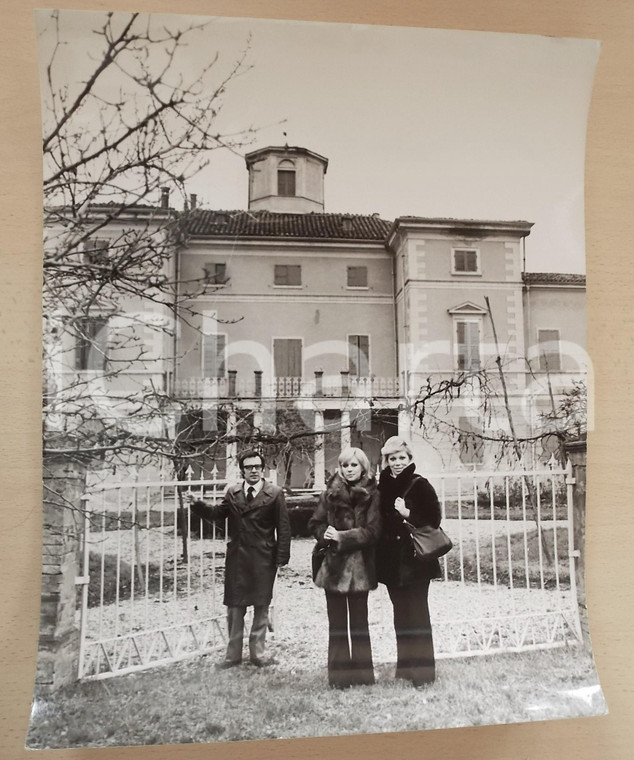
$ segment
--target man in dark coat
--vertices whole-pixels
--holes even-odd
[[[225,568],[224,603],[227,607],[228,643],[225,658],[217,667],[228,668],[241,664],[245,614],[248,606],[255,607],[249,639],[250,662],[260,668],[273,663],[264,659],[265,641],[269,618],[269,610],[277,568],[288,563],[290,556],[290,524],[282,489],[263,479],[264,460],[261,454],[253,449],[239,455],[238,463],[244,480],[228,488],[221,502],[216,505],[209,505],[202,501],[194,501],[190,494],[188,498],[193,513],[206,520],[228,517],[228,541]]]

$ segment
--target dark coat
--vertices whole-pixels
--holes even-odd
[[[191,507],[194,513],[206,520],[228,517],[228,529],[229,541],[227,547],[225,569],[224,605],[232,606],[268,605],[271,600],[277,567],[288,563],[290,556],[290,523],[282,489],[266,481],[251,503],[247,503],[242,483],[229,487],[220,503],[212,506],[200,501],[193,503]]]
[[[351,486],[336,473],[329,482],[326,491],[322,493],[317,507],[308,525],[309,531],[317,538],[318,546],[328,546],[323,563],[315,580],[317,586],[334,593],[366,592],[377,587],[374,556],[374,547],[380,531],[380,521],[378,492],[374,479],[364,478]],[[323,536],[329,524],[342,533],[340,542],[324,541]]]
[[[410,533],[403,518],[394,506],[395,498],[405,496],[405,503],[410,512],[408,522],[417,527],[427,525],[438,527],[442,518],[439,502],[434,488],[426,479],[415,472],[415,464],[412,463],[396,477],[392,477],[389,467],[382,471],[379,480],[380,505],[382,524],[382,530],[376,549],[377,574],[379,582],[389,586],[401,587],[419,581],[441,577],[439,560],[425,562],[415,559]]]

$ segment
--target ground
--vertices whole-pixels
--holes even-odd
[[[383,589],[370,594],[370,624],[377,682],[375,686],[357,687],[342,692],[328,689],[326,667],[327,623],[323,591],[315,588],[309,576],[311,541],[293,541],[293,560],[280,574],[276,604],[276,629],[267,644],[278,664],[260,671],[248,663],[224,672],[213,667],[223,650],[173,664],[98,681],[81,682],[35,702],[27,745],[33,748],[226,741],[403,731],[573,717],[604,714],[606,707],[589,650],[583,646],[568,646],[551,650],[438,660],[437,681],[420,691],[394,677],[395,646],[391,626],[389,600]],[[434,583],[431,604],[432,618],[467,599],[456,584]],[[472,603],[482,607],[482,596],[471,588]]]

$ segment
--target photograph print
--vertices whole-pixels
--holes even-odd
[[[52,748],[217,742],[419,730],[603,715],[607,710],[593,660],[585,608],[586,433],[592,428],[592,365],[586,350],[584,216],[585,130],[599,43],[594,40],[428,29],[114,12],[40,11],[36,19],[42,110],[43,180],[43,535],[40,637],[27,748]]]

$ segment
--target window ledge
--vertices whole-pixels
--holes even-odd
[[[481,271],[473,272],[464,272],[452,271],[451,274],[453,276],[466,276],[470,277],[475,276],[482,276],[482,272]]]
[[[348,290],[353,290],[368,291],[370,290],[369,286],[351,286],[347,285],[346,288]]]
[[[285,285],[273,284],[272,287],[278,289],[294,289],[299,290],[303,289],[304,285]]]

